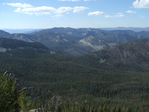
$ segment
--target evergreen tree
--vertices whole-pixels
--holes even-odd
[[[11,78],[11,77],[7,75],[5,76],[0,76],[0,112],[19,112],[21,110],[26,110],[24,109],[28,107],[32,104],[27,101],[27,97],[25,91],[20,92],[18,91],[17,82],[15,78]]]
[[[16,111],[20,109],[20,107],[17,100],[17,96],[16,92],[17,94],[17,89],[16,80],[14,79],[15,80],[10,80],[10,77],[6,76],[2,77],[0,77],[0,108],[2,112],[10,112],[8,111],[14,112],[18,112]]]

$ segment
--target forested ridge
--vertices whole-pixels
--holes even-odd
[[[36,108],[42,108],[46,111],[69,112],[69,111],[76,112],[111,112],[145,112],[149,111],[149,93],[149,74],[147,70],[142,71],[142,69],[136,69],[136,65],[126,66],[119,63],[119,66],[107,62],[111,62],[114,60],[106,62],[109,58],[104,61],[105,58],[100,53],[107,51],[101,51],[97,53],[92,53],[88,55],[82,56],[73,56],[57,53],[51,53],[47,48],[43,47],[38,48],[29,44],[25,44],[25,47],[16,47],[12,49],[7,48],[5,52],[0,52],[0,60],[1,86],[0,92],[7,91],[14,90],[16,89],[9,89],[10,87],[15,88],[16,80],[19,85],[20,90],[25,87],[33,87],[24,91],[28,94],[23,94],[26,99],[18,99],[19,109],[25,108],[24,111]],[[11,77],[3,76],[4,72],[7,71],[15,75],[13,81],[9,82]],[[144,59],[143,54],[139,59]],[[8,103],[1,99],[1,105],[3,102]],[[124,45],[117,47],[122,49]],[[1,98],[7,98],[7,93],[5,97],[1,96]],[[146,44],[141,44],[146,47]],[[23,101],[25,103],[19,103]],[[108,49],[110,52],[112,50]],[[131,69],[134,67],[135,69]]]

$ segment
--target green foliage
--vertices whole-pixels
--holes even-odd
[[[32,101],[28,95],[27,97],[27,91],[24,91],[20,92],[18,99],[18,102],[21,108],[20,110],[24,112],[27,112],[35,106],[32,105]]]
[[[82,104],[80,102],[90,99],[84,96],[89,96],[93,98],[90,101],[94,107],[94,108],[98,109],[99,105],[96,104],[108,104],[103,108],[111,109],[113,106],[113,109],[118,109],[115,111],[119,111],[125,108],[128,112],[131,111],[129,108],[136,112],[147,112],[149,109],[149,93],[148,95],[149,89],[148,85],[149,83],[149,72],[124,71],[127,69],[123,69],[123,66],[117,68],[116,66],[107,65],[104,63],[99,63],[99,60],[94,60],[86,56],[80,57],[76,57],[57,54],[51,54],[47,52],[43,52],[40,50],[35,50],[31,48],[25,48],[23,49],[16,49],[10,50],[4,53],[0,52],[0,63],[3,63],[3,65],[0,65],[0,72],[2,73],[11,66],[12,70],[16,75],[20,83],[26,86],[30,86],[35,87],[33,99],[36,99],[35,103],[32,104],[29,97],[22,97],[21,94],[25,96],[26,93],[20,93],[19,95],[23,101],[17,100],[20,109],[26,111],[31,108],[31,104],[37,108],[43,107],[48,110],[46,104],[48,105],[49,98],[53,95],[58,94],[64,98],[81,99],[81,100],[78,104]],[[88,108],[92,105],[84,105],[83,108],[76,105],[75,106],[69,101],[69,108],[63,103],[59,106],[61,107],[59,111],[64,109],[64,107],[71,110],[71,108],[76,109],[76,108],[81,109]],[[43,93],[37,93],[38,90],[44,91],[46,93],[44,95],[40,95]],[[52,91],[51,95],[46,95],[48,91]],[[51,105],[50,109],[56,107]],[[120,109],[116,108],[117,104]],[[136,66],[131,66],[132,68]],[[11,88],[7,90],[12,90]],[[130,66],[126,67],[129,68]]]
[[[14,110],[17,109],[17,110],[21,108],[20,107],[18,103],[16,92],[17,92],[16,89],[17,88],[16,84],[16,80],[11,81],[9,77],[7,76],[3,77],[1,77],[0,80],[0,107],[1,111],[5,112],[9,112],[9,111],[13,112],[17,112]]]
[[[25,91],[19,93],[17,84],[16,79],[12,79],[12,78],[8,76],[4,76],[2,77],[1,75],[0,80],[0,111],[3,112],[19,112],[21,110],[28,110],[31,105],[30,101],[27,101],[27,96]]]

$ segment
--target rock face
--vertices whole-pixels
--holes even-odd
[[[109,43],[103,40],[102,40],[99,38],[91,36],[90,36],[88,37],[87,37],[83,39],[82,39],[79,41],[83,46],[90,47],[94,50],[92,51],[97,51],[102,49],[107,48],[112,46],[112,43]],[[114,45],[114,44],[113,43],[113,45]]]

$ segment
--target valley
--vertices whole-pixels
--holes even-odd
[[[77,103],[86,105],[94,105],[95,109],[99,103],[99,105],[106,104],[110,109],[115,106],[118,106],[122,108],[130,108],[133,110],[130,112],[146,112],[149,110],[148,106],[149,96],[148,92],[149,90],[149,68],[149,31],[141,31],[137,32],[130,30],[107,30],[84,28],[77,29],[71,28],[53,28],[51,29],[46,29],[30,33],[22,34],[19,33],[11,34],[1,30],[0,33],[0,73],[2,74],[6,71],[12,72],[18,80],[20,86],[33,87],[35,89],[29,90],[29,94],[34,100],[38,95],[45,94],[43,98],[36,99],[40,103],[43,101],[42,105],[46,107],[51,97],[55,95],[62,97],[63,101],[67,101],[69,98],[71,106]],[[50,96],[46,96],[47,93]],[[85,104],[84,101],[88,102]]]

